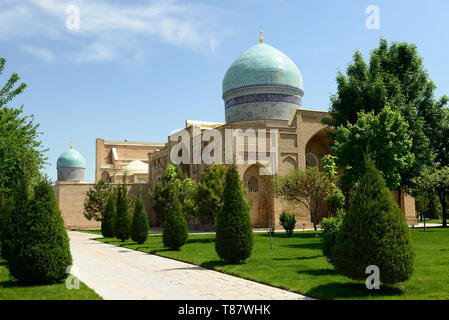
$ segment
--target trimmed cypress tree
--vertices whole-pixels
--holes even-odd
[[[111,194],[108,198],[107,204],[104,212],[103,213],[103,217],[101,225],[101,230],[103,237],[108,238],[112,238],[115,236],[114,227],[116,213],[115,212],[114,202],[114,198]]]
[[[250,207],[244,199],[242,185],[238,174],[236,165],[234,163],[229,169],[226,174],[223,204],[217,220],[215,248],[219,257],[230,263],[239,263],[250,257],[253,246],[253,238],[252,227],[249,215],[249,211]]]
[[[122,242],[129,239],[130,235],[131,221],[130,216],[128,210],[128,202],[127,189],[125,184],[118,186],[117,193],[116,217],[115,222],[115,237],[121,240]]]
[[[144,204],[140,196],[136,199],[134,214],[132,222],[131,231],[131,239],[136,242],[140,244],[144,243],[148,237],[149,227],[149,223],[147,213],[144,207]]]
[[[9,267],[11,274],[21,282],[30,284],[39,283],[49,283],[56,282],[66,277],[66,270],[72,263],[68,236],[64,226],[64,222],[56,200],[53,188],[47,180],[41,180],[34,189],[34,197],[26,207],[23,218],[20,222],[19,232],[15,238],[11,248],[9,263]]]
[[[413,273],[414,265],[414,254],[412,241],[409,229],[404,216],[394,199],[384,180],[380,171],[375,168],[374,163],[370,160],[366,162],[367,170],[358,187],[349,209],[343,220],[341,228],[337,235],[335,246],[333,250],[333,261],[338,272],[343,275],[355,280],[362,280],[367,279],[366,268],[372,264],[380,268],[380,281],[385,284],[392,284],[408,280]]]
[[[20,234],[19,229],[24,218],[28,214],[29,196],[29,176],[26,170],[24,168],[22,179],[20,185],[13,190],[11,198],[3,200],[4,204],[3,212],[4,216],[2,220],[4,225],[2,230],[0,230],[0,241],[2,244],[1,249],[2,257],[7,260],[9,260],[13,243],[14,243]]]
[[[10,243],[10,239],[8,239],[8,235],[6,233],[9,226],[10,221],[10,217],[11,205],[9,200],[6,196],[3,190],[0,187],[0,242],[1,256],[6,259],[8,254]]]
[[[188,237],[188,226],[182,211],[180,202],[178,198],[175,198],[172,206],[167,216],[163,229],[163,243],[165,247],[168,247],[173,250],[179,250],[185,243]]]

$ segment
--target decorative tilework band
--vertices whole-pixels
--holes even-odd
[[[293,104],[301,106],[301,97],[293,95],[274,93],[263,93],[261,94],[255,94],[245,95],[229,99],[225,103],[225,109],[238,105],[250,103],[267,102],[274,102],[278,103],[280,102]]]

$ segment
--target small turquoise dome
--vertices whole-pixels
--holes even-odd
[[[77,151],[73,149],[71,149],[61,154],[61,155],[57,160],[57,168],[85,168],[85,160],[83,156]]]
[[[269,45],[263,43],[259,43],[244,51],[236,61],[229,67],[223,80],[223,94],[238,88],[265,85],[287,86],[303,90],[303,78],[296,64],[286,55],[277,49]]]

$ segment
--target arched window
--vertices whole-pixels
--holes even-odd
[[[248,184],[248,191],[251,192],[258,192],[258,181],[256,177],[253,176],[249,179]]]
[[[101,176],[101,179],[106,182],[109,183],[111,182],[110,176],[108,172],[104,171]]]
[[[315,154],[311,153],[307,153],[306,156],[306,166],[309,167],[314,167],[318,168],[319,163],[318,160],[318,159]]]

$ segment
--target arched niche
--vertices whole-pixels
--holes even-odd
[[[321,159],[327,154],[331,154],[330,145],[330,141],[327,135],[329,128],[323,128],[313,135],[309,140],[306,145],[305,152],[305,166],[317,166],[321,171],[322,169]]]
[[[283,175],[287,174],[296,169],[297,169],[297,164],[296,160],[292,157],[290,156],[286,156],[282,161],[281,167],[280,169],[280,173]]]
[[[272,177],[270,176],[260,175],[260,170],[261,166],[255,164],[248,167],[245,171],[243,175],[243,185],[248,191],[246,195],[248,200],[252,201],[252,206],[250,212],[250,216],[253,226],[258,227],[264,227],[268,226],[269,199],[271,195],[270,183]]]
[[[111,179],[109,173],[107,171],[103,171],[101,175],[101,179],[106,182],[109,183],[111,182]]]

